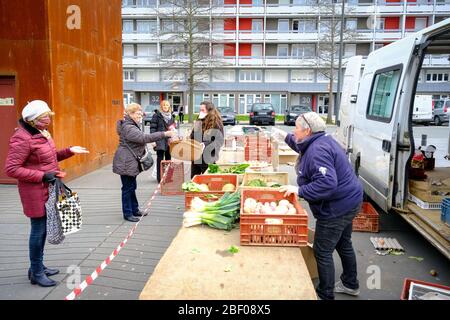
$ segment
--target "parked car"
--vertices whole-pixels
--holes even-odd
[[[311,112],[312,110],[309,106],[294,105],[287,108],[285,113],[284,122],[285,125],[295,125],[295,122],[298,117],[299,116],[304,113]]]
[[[236,125],[236,112],[230,107],[219,107],[217,108],[221,115],[223,124],[224,125],[230,124],[231,125]]]
[[[144,115],[143,116],[143,125],[145,126],[150,125],[150,122],[153,116],[154,112],[154,110],[158,109],[158,107],[153,105],[148,105],[143,108]]]
[[[439,100],[435,102],[433,110],[433,118],[434,124],[438,126],[445,122],[449,122],[450,106],[450,99],[442,99],[444,100]]]
[[[270,103],[253,103],[250,110],[250,115],[249,119],[250,125],[255,125],[253,124],[259,123],[261,124],[266,123],[270,125],[275,125],[275,112],[272,104]]]

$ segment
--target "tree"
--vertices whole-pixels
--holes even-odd
[[[218,42],[219,39],[210,32],[213,9],[215,6],[208,0],[161,0],[161,2],[158,14],[161,20],[161,28],[160,37],[163,48],[161,58],[162,65],[167,68],[164,72],[168,72],[174,79],[178,75],[183,74],[174,84],[183,84],[187,87],[189,99],[188,104],[188,119],[189,123],[193,123],[194,97],[194,92],[196,88],[207,86],[201,79],[210,74],[210,70],[214,67],[226,64],[212,55],[212,44]]]
[[[326,119],[327,124],[331,124],[334,111],[333,86],[336,75],[335,72],[336,60],[339,56],[340,44],[341,12],[342,3],[336,3],[336,0],[317,0],[317,11],[319,14],[319,28],[318,61],[318,66],[325,67],[325,70],[319,71],[329,80],[328,91],[329,99],[327,121]],[[353,29],[347,27],[345,23],[343,23],[343,43],[355,40],[358,38],[358,33]],[[344,15],[351,13],[352,9],[347,7],[344,13]]]

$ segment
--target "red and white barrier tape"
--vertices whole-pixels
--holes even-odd
[[[76,288],[72,292],[66,296],[64,300],[73,300],[77,297],[90,285],[91,285],[100,274],[112,261],[118,254],[132,236],[137,228],[139,224],[144,216],[142,216],[140,220],[132,227],[127,236],[114,250],[95,270],[91,275],[87,276],[85,280]],[[161,188],[161,183],[159,183],[147,205],[143,215],[147,215],[153,201]],[[161,181],[164,181],[170,167],[171,166],[167,166],[163,175]]]

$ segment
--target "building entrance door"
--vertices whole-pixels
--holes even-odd
[[[15,92],[15,77],[0,77],[0,118],[2,122],[0,129],[0,184],[15,184],[16,180],[8,177],[4,172],[5,162],[9,147],[9,141],[14,132],[15,128],[18,126],[17,121],[17,110]]]

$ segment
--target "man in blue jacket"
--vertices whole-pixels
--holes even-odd
[[[363,188],[352,168],[342,147],[334,140],[332,136],[325,133],[326,125],[320,116],[314,112],[309,112],[297,117],[296,126],[293,134],[288,134],[281,130],[274,128],[271,134],[277,139],[282,139],[295,151],[300,154],[295,167],[298,186],[284,186],[279,190],[287,195],[296,194],[307,201],[316,220],[314,244],[314,251],[317,262],[319,277],[319,283],[316,291],[320,299],[326,300],[334,299],[334,292],[344,293],[355,296],[359,295],[359,284],[357,278],[357,267],[355,253],[351,242],[352,226],[352,220],[360,210],[363,198]],[[335,284],[335,271],[333,257],[333,250],[337,250],[342,262],[343,270],[340,281]]]

